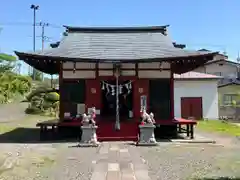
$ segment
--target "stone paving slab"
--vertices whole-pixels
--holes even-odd
[[[124,142],[105,142],[103,143],[102,143],[99,150],[98,155],[91,180],[150,180],[148,173],[147,166],[144,164],[142,159],[139,154],[131,150],[130,151],[129,145]]]

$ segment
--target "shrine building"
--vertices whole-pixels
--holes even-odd
[[[201,51],[194,51],[183,49],[178,45],[172,41],[167,32],[167,26],[141,27],[75,27],[65,26],[66,30],[61,40],[54,48],[50,48],[42,51],[30,52],[15,52],[19,59],[24,61],[31,66],[47,74],[59,74],[60,110],[59,123],[65,123],[65,119],[87,112],[91,107],[95,107],[97,114],[96,121],[98,126],[97,135],[100,140],[118,139],[133,140],[137,138],[138,134],[138,127],[141,109],[146,106],[147,112],[153,112],[155,117],[156,123],[163,126],[170,127],[174,131],[177,127],[176,120],[174,114],[174,83],[173,73],[182,74],[201,66],[212,59],[217,53]],[[79,122],[73,121],[68,121],[68,124],[79,125]]]

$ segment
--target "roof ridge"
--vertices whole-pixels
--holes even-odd
[[[111,26],[113,27],[84,27],[68,26],[64,25],[64,28],[65,26],[67,32],[90,32],[94,33],[107,32],[111,33],[122,32],[120,33],[129,32],[127,33],[132,32],[132,33],[141,32],[160,32],[164,33],[167,31],[167,27],[169,27],[169,25],[157,26],[139,26],[127,27],[121,26],[117,27]]]

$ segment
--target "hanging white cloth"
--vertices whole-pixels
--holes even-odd
[[[130,80],[129,85],[129,89],[132,89],[132,85]]]
[[[110,88],[108,84],[106,84],[107,94],[109,94],[110,90]]]
[[[127,94],[130,94],[132,88],[131,83],[130,81],[127,85]]]
[[[128,91],[128,83],[124,85]]]
[[[105,85],[103,80],[102,84],[102,88],[100,89],[105,90]]]
[[[111,89],[111,95],[115,95],[115,89],[113,85],[110,85]]]
[[[111,93],[111,95],[115,95],[116,93],[116,85],[109,84],[103,81],[102,82],[102,87],[101,89],[103,90],[107,90],[107,94]],[[125,87],[127,91],[127,94],[131,94],[130,93],[132,89],[132,81],[129,82],[118,86],[119,95],[120,94],[124,93],[123,92],[123,88]]]
[[[121,84],[119,87],[119,94],[122,94],[123,92],[122,93],[123,87]]]

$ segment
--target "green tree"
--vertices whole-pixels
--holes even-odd
[[[30,91],[31,87],[31,78],[26,76],[19,75],[13,72],[13,70],[16,64],[16,59],[14,56],[2,53],[0,53],[0,103],[6,103],[16,98],[17,97],[22,96],[26,93]]]
[[[30,75],[32,79],[38,81],[42,81],[43,79],[43,73],[42,72],[35,69],[33,69],[33,73]]]
[[[16,57],[14,57],[14,56],[3,53],[0,53],[0,73],[2,73],[8,71],[13,71],[11,70],[15,67],[16,61]]]

